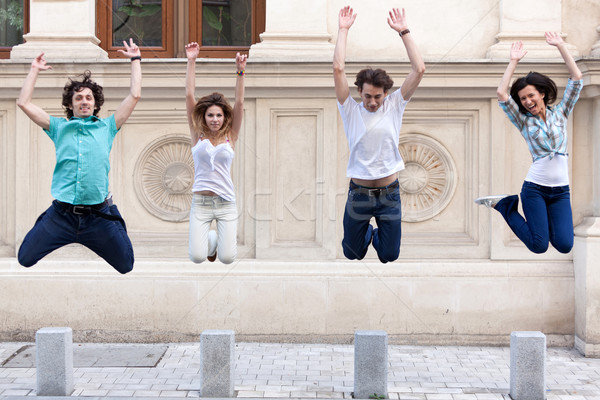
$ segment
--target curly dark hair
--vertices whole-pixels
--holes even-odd
[[[95,103],[93,115],[96,116],[104,102],[103,90],[102,86],[91,80],[91,72],[87,70],[81,75],[84,79],[80,81],[69,78],[69,80],[65,86],[63,92],[62,105],[69,120],[73,117],[73,111],[70,107],[72,106],[72,101],[74,94],[85,88],[89,88],[92,92],[94,97]]]
[[[355,83],[354,84],[362,91],[364,83],[367,83],[375,87],[379,87],[383,88],[386,94],[393,85],[393,81],[387,73],[382,69],[373,69],[369,67],[358,72]]]
[[[192,112],[192,120],[195,130],[202,135],[204,135],[210,131],[206,123],[205,116],[206,112],[211,106],[216,105],[222,109],[224,116],[224,122],[218,133],[219,137],[228,134],[231,129],[233,117],[233,110],[223,94],[216,92],[203,97],[198,100]]]
[[[525,115],[528,111],[521,103],[518,92],[527,86],[530,85],[534,86],[539,92],[544,94],[544,98],[543,98],[545,105],[551,104],[556,100],[557,94],[557,87],[553,80],[547,76],[536,72],[530,72],[529,74],[516,80],[511,87],[510,91],[510,95],[519,107],[519,111]]]

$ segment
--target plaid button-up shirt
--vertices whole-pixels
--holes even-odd
[[[567,133],[566,129],[568,117],[572,111],[583,87],[583,80],[576,80],[569,79],[560,103],[554,106],[547,106],[546,111],[546,122],[540,117],[534,116],[528,112],[524,114],[519,111],[519,107],[515,101],[509,96],[508,100],[504,102],[500,101],[499,104],[510,120],[519,130],[527,143],[534,162],[547,156],[553,157],[556,154],[567,155]]]

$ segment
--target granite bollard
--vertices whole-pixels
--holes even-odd
[[[511,333],[510,338],[510,397],[514,400],[541,400],[545,399],[545,368],[546,346],[546,338],[543,333],[535,331],[516,331]]]
[[[233,330],[206,330],[201,333],[200,340],[200,397],[233,397],[234,393],[234,355],[235,339]]]
[[[367,399],[373,395],[382,396],[387,398],[388,374],[388,339],[386,331],[375,331],[365,330],[355,332],[354,341],[354,398]]]
[[[36,333],[36,356],[37,396],[70,396],[73,391],[73,358],[72,329],[67,327],[47,327],[39,329]]]

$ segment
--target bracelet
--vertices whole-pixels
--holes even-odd
[[[399,33],[400,37],[401,37],[406,34],[410,33],[410,30],[408,29],[406,29],[400,32]]]
[[[236,74],[237,76],[241,76],[240,77],[245,75],[245,70],[240,70],[242,71],[237,71]]]
[[[141,62],[142,58],[141,56],[134,56],[133,58],[132,56],[130,60],[132,61],[136,60],[140,60]]]

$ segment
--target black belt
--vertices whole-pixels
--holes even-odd
[[[90,205],[75,205],[68,203],[66,203],[56,200],[57,205],[64,211],[68,211],[76,215],[89,215],[93,214],[106,219],[116,221],[122,221],[122,217],[114,215],[106,213],[99,211],[110,204],[108,200],[98,204]]]
[[[350,181],[350,189],[360,194],[366,194],[370,196],[378,196],[383,193],[388,193],[394,189],[398,188],[399,184],[398,179],[389,185],[384,187],[371,188],[355,184],[351,179]]]

